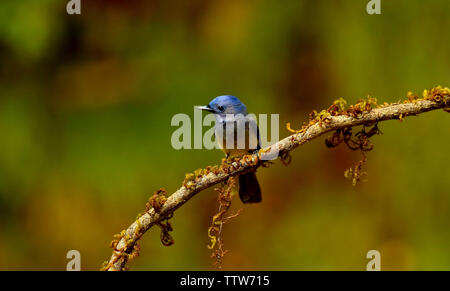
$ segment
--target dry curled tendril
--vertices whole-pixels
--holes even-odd
[[[162,189],[157,190],[152,197],[150,197],[148,202],[146,205],[146,211],[148,212],[153,208],[156,213],[160,213],[163,206],[167,200],[167,192],[164,188],[160,188]],[[161,242],[164,246],[170,246],[174,244],[174,240],[169,232],[173,231],[172,225],[170,224],[169,219],[173,217],[173,212],[169,216],[157,223],[157,225],[161,228],[161,232],[160,236]]]
[[[222,268],[223,258],[228,251],[223,249],[223,225],[232,218],[238,216],[243,209],[240,209],[231,213],[229,212],[233,195],[233,191],[235,190],[237,182],[238,177],[230,177],[227,181],[223,183],[218,187],[214,189],[218,194],[218,198],[219,206],[218,213],[213,216],[211,225],[208,229],[208,236],[210,240],[210,244],[207,246],[212,252],[211,256],[214,260],[214,264],[218,268]]]
[[[367,160],[366,154],[365,153],[372,150],[374,146],[370,141],[369,138],[377,134],[381,134],[377,124],[376,124],[367,130],[367,128],[365,124],[362,129],[355,134],[352,134],[352,128],[348,128],[336,130],[333,134],[325,139],[325,143],[328,148],[332,148],[337,147],[340,143],[345,143],[349,149],[354,150],[352,151],[360,150],[363,156],[363,157],[355,166],[351,168],[346,170],[344,176],[348,179],[352,181],[352,185],[355,186],[360,181],[367,177],[367,173],[363,171],[363,167]]]

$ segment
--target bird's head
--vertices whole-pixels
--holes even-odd
[[[219,115],[224,116],[228,114],[238,114],[247,115],[247,109],[245,105],[236,97],[231,95],[223,95],[215,98],[206,106],[197,107],[198,109],[205,110],[212,113]]]

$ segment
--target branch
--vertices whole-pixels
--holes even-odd
[[[267,148],[262,150],[257,154],[245,156],[228,164],[223,164],[219,167],[210,167],[198,171],[194,174],[188,175],[181,188],[168,197],[161,207],[154,207],[148,210],[133,223],[119,236],[120,240],[116,241],[112,246],[114,250],[109,262],[105,262],[103,270],[124,270],[128,260],[136,250],[137,243],[144,233],[153,226],[171,217],[176,210],[198,193],[216,184],[226,181],[229,177],[256,170],[261,165],[260,161],[267,159],[271,148],[278,149],[280,156],[285,157],[292,150],[301,145],[330,132],[362,125],[372,125],[385,120],[402,119],[407,116],[413,116],[433,110],[439,109],[450,110],[450,92],[448,88],[437,87],[430,90],[425,90],[422,99],[409,92],[407,100],[396,103],[377,105],[376,100],[369,97],[368,101],[360,100],[357,104],[344,109],[345,102],[343,99],[336,101],[330,108],[319,113],[313,113],[308,124],[304,124],[302,128],[297,131],[291,130],[288,123],[288,129],[296,133],[287,137]]]

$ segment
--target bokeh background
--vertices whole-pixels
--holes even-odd
[[[127,227],[144,208],[148,197],[161,186],[172,192],[180,186],[185,173],[220,162],[223,154],[216,150],[174,150],[171,146],[171,117],[178,112],[193,115],[193,106],[206,104],[216,95],[231,94],[238,96],[253,113],[280,113],[280,138],[289,135],[284,124],[290,122],[298,128],[312,110],[327,108],[333,100],[343,97],[351,103],[370,94],[381,102],[401,100],[409,90],[418,93],[435,85],[450,86],[450,7],[447,0],[421,1],[402,0],[382,1],[382,16],[366,14],[366,0],[316,1],[206,1],[82,0],[82,15],[67,16],[64,0],[2,0],[0,6],[0,270],[65,270],[67,250],[76,249],[82,253],[82,270],[96,270],[112,255],[108,246],[114,234]],[[449,115],[440,110],[403,120],[381,123],[382,135],[374,137],[375,149],[368,154],[368,181],[354,187],[344,177],[344,171],[360,159],[361,155],[346,148],[326,149],[322,137],[295,150],[291,164],[286,167],[279,162],[257,172],[263,192],[263,204],[245,206],[235,197],[234,208],[243,208],[241,215],[229,222],[224,229],[225,248],[229,250],[222,267],[227,270],[365,270],[368,250],[380,250],[383,270],[450,270],[450,194]],[[207,229],[218,206],[215,192],[211,189],[201,193],[176,212],[172,221],[175,244],[169,248],[161,245],[158,227],[151,230],[143,237],[141,255],[130,263],[131,270],[213,270],[214,266],[208,248]]]

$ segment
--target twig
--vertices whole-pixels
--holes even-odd
[[[396,119],[402,120],[408,116],[413,116],[433,110],[439,109],[450,110],[450,93],[448,88],[437,87],[430,90],[425,90],[423,99],[408,92],[408,99],[400,103],[377,105],[372,110],[373,103],[362,101],[346,110],[339,104],[340,100],[336,102],[326,111],[321,112],[300,130],[267,148],[262,150],[257,154],[246,156],[216,170],[212,171],[208,168],[200,171],[190,183],[186,183],[169,197],[158,211],[152,208],[141,216],[122,233],[120,241],[114,245],[114,251],[109,261],[104,266],[104,270],[124,270],[129,257],[133,252],[138,241],[148,229],[173,215],[176,210],[198,193],[214,185],[224,181],[229,177],[238,175],[248,171],[254,170],[262,164],[257,162],[270,155],[270,148],[278,150],[281,157],[285,157],[292,150],[301,145],[330,132],[362,125],[371,125],[382,121]],[[337,110],[338,106],[342,109]]]

